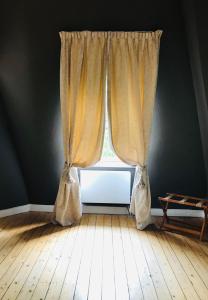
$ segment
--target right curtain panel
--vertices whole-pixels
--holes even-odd
[[[162,32],[160,30],[153,32],[111,32],[109,40],[108,91],[108,105],[112,144],[115,152],[121,160],[130,165],[136,166],[136,169],[131,198],[130,212],[135,215],[137,228],[141,230],[151,223],[151,197],[147,166],[148,147],[150,139],[151,128],[155,98],[157,80],[160,39]]]

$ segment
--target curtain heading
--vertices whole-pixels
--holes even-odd
[[[129,39],[127,38],[142,39],[147,39],[151,38],[153,39],[160,38],[162,34],[162,30],[158,30],[154,31],[151,31],[147,32],[139,31],[127,32],[117,31],[119,32],[113,31],[99,32],[87,31],[67,32],[63,31],[59,32],[61,39],[64,38],[64,39],[71,38],[95,38],[93,37],[102,38],[124,38]]]

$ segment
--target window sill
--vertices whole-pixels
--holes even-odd
[[[135,167],[124,163],[120,161],[121,162],[117,161],[119,162],[108,161],[110,162],[99,162],[93,166],[96,167],[101,167],[101,168],[105,167],[120,168],[133,168]]]
[[[100,162],[96,164],[85,168],[78,168],[81,170],[113,170],[130,170],[134,171],[135,170],[135,166],[128,165],[124,163],[120,162]]]

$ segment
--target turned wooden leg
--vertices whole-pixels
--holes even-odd
[[[167,224],[169,220],[167,214],[168,204],[170,203],[167,202],[164,204],[161,203],[162,208],[163,212],[163,216],[162,221],[160,227],[161,229],[166,222]]]
[[[204,237],[205,229],[206,231],[206,226],[208,221],[207,216],[207,209],[204,209],[204,218],[201,230],[200,237],[200,241],[202,241]]]

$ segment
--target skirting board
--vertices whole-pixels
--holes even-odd
[[[26,204],[28,205],[24,205],[20,206],[7,209],[0,210],[0,218],[13,215],[26,212],[30,211],[30,204]]]
[[[0,218],[17,214],[32,211],[48,212],[52,212],[54,207],[53,205],[52,205],[27,204],[29,205],[25,205],[7,209],[1,210],[0,211]],[[83,213],[102,214],[129,214],[128,209],[125,207],[99,206],[87,205],[83,205]],[[174,216],[195,217],[203,217],[203,211],[201,210],[178,209],[177,209],[171,209],[167,212],[169,216]],[[158,208],[152,208],[151,211],[152,216],[162,216],[163,214],[162,210]]]

